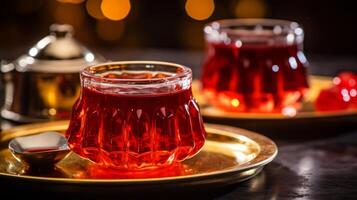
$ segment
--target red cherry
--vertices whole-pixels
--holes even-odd
[[[353,88],[357,89],[357,76],[352,72],[343,72],[341,73],[333,79],[333,84],[341,88],[345,88],[349,90]]]
[[[340,88],[336,87],[332,87],[332,88],[322,90],[316,100],[315,104],[315,108],[319,111],[330,111],[343,110],[348,108],[351,100],[351,97],[347,94],[341,94],[343,93]]]

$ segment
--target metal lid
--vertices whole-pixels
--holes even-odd
[[[33,71],[40,72],[63,73],[79,72],[83,68],[87,66],[96,64],[105,61],[103,57],[93,53],[84,46],[74,39],[73,34],[74,34],[73,27],[67,24],[54,24],[50,26],[50,34],[39,41],[36,45],[29,49],[28,53],[18,58],[15,63],[15,67],[17,71]]]

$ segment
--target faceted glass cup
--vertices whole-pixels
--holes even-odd
[[[192,157],[200,151],[205,141],[205,131],[199,109],[191,91],[192,73],[189,68],[173,63],[146,61],[125,61],[121,62],[111,62],[85,68],[81,73],[81,95],[73,107],[70,124],[66,134],[71,149],[78,154],[102,166],[118,169],[137,170],[164,167]]]
[[[225,110],[239,112],[282,112],[284,115],[288,111],[293,113],[300,105],[304,95],[308,88],[308,83],[306,75],[307,60],[303,52],[303,40],[304,34],[303,30],[297,23],[283,20],[261,19],[232,19],[213,22],[204,27],[207,48],[206,59],[202,67],[203,72],[201,79],[204,92],[212,104]]]

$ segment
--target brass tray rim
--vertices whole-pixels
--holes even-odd
[[[213,113],[207,110],[210,109],[216,109],[208,105],[202,105],[201,112],[202,116],[204,117],[220,119],[226,119],[249,120],[286,120],[305,119],[326,118],[339,117],[352,116],[357,115],[357,109],[350,110],[328,111],[323,112],[309,111],[298,112],[298,114],[292,117],[286,116],[276,113],[240,113],[228,112],[217,109],[218,113]],[[309,79],[317,80],[322,81],[330,81],[333,77],[328,76],[308,75]],[[200,80],[195,80],[196,84],[200,83]]]
[[[235,174],[254,169],[259,171],[250,176],[242,179],[242,181],[257,174],[264,166],[272,161],[278,155],[278,147],[271,139],[255,132],[240,128],[216,124],[211,124],[205,123],[205,128],[217,130],[222,134],[229,137],[234,137],[243,136],[258,144],[261,149],[257,156],[247,163],[243,163],[242,166],[233,167],[223,170],[204,173],[199,174],[179,176],[173,177],[151,178],[125,179],[84,179],[64,178],[42,177],[23,175],[17,175],[0,172],[0,177],[5,177],[24,180],[39,181],[62,183],[67,183],[94,184],[92,183],[101,184],[122,184],[145,183],[160,183],[174,181],[184,181],[218,176],[223,175]],[[24,135],[22,134],[16,134],[17,132],[27,130],[25,129],[30,129],[29,134],[39,132],[38,130],[31,132],[31,129],[39,128],[47,131],[52,130],[66,129],[68,127],[68,123],[67,119],[62,121],[57,121],[25,125],[19,126],[2,131],[0,136],[0,141],[6,141],[18,135]],[[254,160],[258,160],[265,155],[267,158],[254,163]],[[273,149],[262,148],[269,145]],[[232,132],[234,131],[239,132],[239,134]],[[248,163],[253,162],[252,165]]]

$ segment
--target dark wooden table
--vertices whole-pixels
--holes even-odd
[[[320,133],[313,139],[306,139],[305,136],[317,131],[312,126],[310,131],[301,132],[302,140],[299,135],[295,135],[287,140],[279,138],[274,138],[279,147],[279,153],[276,159],[263,170],[261,174],[249,180],[231,187],[215,191],[202,191],[182,198],[187,198],[199,195],[204,198],[229,199],[269,199],[273,200],[280,199],[357,199],[357,123],[356,128],[348,131],[342,131],[344,127],[336,127],[337,129],[341,128],[341,131],[333,132],[325,131]],[[176,62],[192,67],[195,77],[198,77],[200,64],[203,54],[200,52],[185,52],[170,50],[145,49],[147,50],[107,51],[100,51],[108,58],[114,60],[160,60]],[[322,75],[332,75],[343,69],[357,69],[357,59],[352,57],[320,56],[312,56],[310,59],[311,62],[310,73]],[[169,196],[160,197],[165,199],[177,196],[179,194],[169,194]],[[5,121],[2,124],[5,129],[8,123]],[[1,185],[7,185],[3,182],[0,182]],[[0,189],[0,193],[5,192]],[[58,198],[60,194],[56,194]]]

